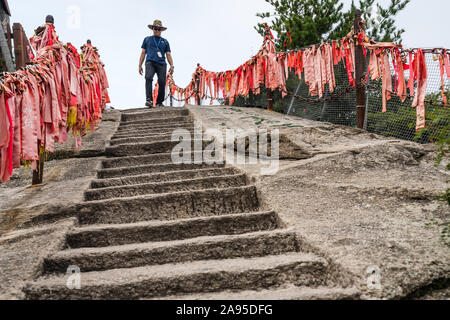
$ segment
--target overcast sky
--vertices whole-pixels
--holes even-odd
[[[111,106],[122,109],[141,107],[145,101],[144,78],[138,75],[138,62],[143,39],[152,33],[146,26],[158,18],[168,29],[163,35],[170,43],[175,66],[175,82],[182,87],[187,86],[197,63],[201,63],[204,68],[213,71],[220,71],[234,69],[254,55],[259,49],[263,40],[252,27],[260,20],[255,13],[270,11],[270,6],[263,0],[170,0],[160,1],[138,0],[119,1],[115,0],[9,0],[12,17],[12,22],[21,22],[29,38],[33,35],[33,30],[44,22],[47,14],[54,14],[56,30],[62,42],[70,42],[79,48],[87,39],[91,39],[94,46],[98,47],[105,65],[110,84]],[[397,17],[397,25],[405,29],[404,42],[405,47],[450,47],[449,26],[450,0],[412,0],[408,7]],[[379,0],[383,5],[391,0]],[[344,0],[348,7],[352,0]]]

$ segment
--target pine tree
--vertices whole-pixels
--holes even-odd
[[[264,0],[273,7],[275,13],[258,13],[257,16],[263,19],[273,18],[269,27],[277,33],[276,42],[278,49],[288,49],[299,48],[329,40],[342,38],[349,33],[353,24],[356,7],[353,0],[351,7],[344,12],[342,0]],[[376,41],[391,42],[400,42],[405,29],[400,29],[395,26],[395,17],[411,0],[391,0],[391,4],[385,9],[373,0],[359,0],[359,7],[363,14],[363,18],[366,22],[365,30],[368,35]],[[267,30],[264,24],[259,23],[255,28],[262,36],[266,34]]]

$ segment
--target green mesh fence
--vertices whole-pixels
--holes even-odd
[[[366,88],[366,114],[365,129],[369,132],[385,136],[424,143],[436,142],[438,135],[449,135],[450,120],[449,107],[443,106],[441,94],[441,78],[439,62],[434,60],[433,53],[426,54],[428,77],[427,83],[426,112],[427,127],[418,133],[416,131],[416,109],[411,107],[412,101],[410,96],[404,103],[393,93],[392,98],[387,104],[387,113],[382,113],[382,99],[381,80],[369,82]],[[353,88],[349,90],[349,81],[345,65],[342,61],[335,68],[336,88],[332,95],[326,87],[324,98],[319,101],[318,97],[310,97],[309,92],[309,87],[292,72],[287,81],[287,91],[297,97],[288,96],[283,99],[280,92],[273,92],[273,110],[287,115],[300,117],[312,120],[353,127],[357,127],[356,108],[356,93]],[[261,94],[257,96],[251,94],[247,97],[237,97],[234,106],[267,108],[268,103],[266,89],[262,88]],[[450,102],[450,81],[445,78],[446,94]],[[391,63],[393,84],[395,84],[395,74]],[[407,81],[410,73],[406,70],[405,75]]]

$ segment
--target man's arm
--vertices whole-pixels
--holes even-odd
[[[171,66],[170,71],[169,69],[169,73],[171,73],[171,75],[174,71],[174,66],[173,59],[171,55],[171,52],[167,52],[166,55],[167,55],[167,59],[169,63]]]
[[[142,49],[142,50],[139,63],[139,74],[142,75],[143,75],[143,70],[142,65],[145,59],[146,55],[146,49]]]

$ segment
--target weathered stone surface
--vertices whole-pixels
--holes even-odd
[[[76,206],[80,223],[84,225],[89,224],[119,224],[153,220],[173,220],[191,217],[196,217],[213,216],[225,214],[249,212],[256,212],[259,208],[259,203],[256,188],[252,186],[245,187],[183,192],[169,194],[140,196],[129,198],[122,198],[82,203]]]
[[[150,117],[152,118],[145,119],[141,119],[134,121],[129,121],[121,123],[119,127],[119,131],[126,128],[139,127],[150,127],[155,126],[157,127],[161,125],[165,126],[172,125],[188,124],[190,122],[190,118],[188,117],[172,117],[168,118],[164,117],[161,118],[157,117]]]
[[[149,125],[138,125],[119,127],[116,135],[133,134],[142,132],[149,133],[154,133],[154,134],[162,132],[171,132],[175,129],[179,129],[183,130],[187,129],[190,130],[195,128],[191,122],[186,122],[182,123],[165,123]]]
[[[221,176],[236,175],[234,174],[243,173],[234,168],[215,168],[209,169],[186,170],[151,174],[147,174],[106,179],[98,179],[92,181],[91,188],[103,188],[119,186],[123,186],[147,183],[151,182],[158,183],[176,181]]]
[[[327,262],[323,259],[309,254],[296,253],[283,255],[269,256],[254,258],[245,258],[211,261],[199,261],[190,263],[143,267],[128,269],[118,269],[100,272],[89,272],[83,274],[83,285],[81,290],[69,290],[66,286],[66,277],[60,276],[45,277],[34,283],[28,284],[24,289],[27,299],[61,299],[65,300],[76,299],[130,299],[149,298],[177,294],[187,294],[195,292],[215,292],[225,290],[252,290],[280,286],[288,281],[299,286],[306,286],[317,287],[327,285],[326,277],[327,273]]]
[[[17,231],[0,238],[0,299],[4,300],[19,299],[26,298],[21,290],[24,284],[39,276],[43,270],[42,268],[45,257],[55,253],[63,248],[65,241],[65,234],[75,225],[75,219],[70,219],[40,228],[34,228],[27,230]]]
[[[265,230],[273,230],[281,227],[281,223],[276,213],[272,212],[260,212],[256,213],[247,213],[186,219],[182,219],[174,221],[154,221],[129,224],[107,225],[96,225],[80,228],[67,235],[67,246],[71,248],[116,246],[137,243],[171,241],[196,238],[202,236],[231,235],[248,233]]]
[[[50,156],[44,167],[44,184],[37,186],[31,187],[32,173],[30,169],[15,169],[10,183],[0,185],[0,260],[0,299],[20,299],[25,298],[20,290],[23,283],[37,277],[42,271],[42,265],[45,257],[63,248],[66,234],[74,226],[76,219],[64,219],[68,217],[76,217],[72,210],[74,204],[83,201],[85,190],[89,188],[91,181],[96,178],[97,170],[101,168],[101,158],[83,158],[85,157],[103,155],[108,139],[115,133],[122,113],[113,111],[104,113],[104,119],[95,135],[88,136],[83,139],[83,147],[76,151],[70,150],[73,140],[69,140],[68,144],[63,146],[57,146],[56,156]],[[63,159],[51,161],[52,158]]]
[[[34,281],[26,277],[24,291],[28,299],[129,299],[181,297],[230,300],[248,296],[254,299],[389,299],[411,297],[422,289],[430,291],[434,282],[448,279],[449,250],[439,242],[440,228],[427,222],[448,220],[448,210],[433,199],[445,189],[448,177],[442,167],[433,167],[434,148],[371,135],[359,130],[283,116],[257,109],[196,107],[183,109],[129,110],[121,114],[121,128],[104,142],[105,154],[117,158],[92,159],[95,169],[88,169],[91,183],[84,187],[88,202],[78,199],[61,207],[45,207],[45,212],[30,216],[28,225],[45,224],[72,216],[78,218],[78,226],[68,225],[58,237],[58,246],[44,252],[39,261],[40,270],[58,274],[44,276]],[[261,176],[261,165],[245,165],[241,168],[201,165],[180,167],[171,163],[169,141],[139,144],[147,139],[171,136],[172,129],[187,128],[192,132],[195,124],[184,119],[202,120],[201,128],[281,129],[281,152],[280,171],[272,176]],[[67,290],[65,268],[73,262],[82,266],[82,290]],[[367,290],[367,266],[380,267],[382,291]],[[166,123],[162,119],[180,118],[176,122]],[[116,141],[113,147],[109,146],[109,139]],[[279,230],[287,225],[288,231]]]
[[[172,135],[173,132],[173,128],[166,128],[162,129],[145,129],[139,130],[139,129],[127,132],[119,133],[115,134],[111,139],[111,141],[114,141],[118,139],[135,138],[142,138],[147,137],[147,138],[164,136],[171,135]],[[186,130],[190,132],[191,136],[192,136],[194,131],[194,127],[183,127],[183,130]]]
[[[172,136],[170,135],[152,135],[154,136],[133,137],[116,139],[112,140],[111,141],[110,145],[113,146],[124,144],[141,143],[155,142],[162,141],[170,141]]]
[[[165,154],[161,154],[138,156],[130,157],[126,157],[106,159],[102,162],[104,169],[128,167],[157,164],[167,164],[172,162],[172,153],[167,153]],[[193,160],[195,155],[202,156],[202,152],[196,153],[190,153],[190,159]]]
[[[22,226],[32,226],[43,221],[49,221],[54,222],[59,219],[69,216],[74,216],[74,214],[64,215],[65,211],[84,199],[84,193],[89,187],[92,180],[96,178],[97,171],[101,165],[101,159],[97,158],[90,159],[70,159],[46,162],[44,170],[44,184],[37,186],[31,186],[32,176],[31,170],[19,169],[15,170],[12,181],[4,185],[0,185],[0,235],[13,231]],[[56,220],[51,217],[58,217]]]
[[[128,131],[124,131],[116,134],[112,137],[112,141],[117,140],[115,139],[134,138],[151,137],[165,135],[165,136],[169,135],[171,136],[173,132],[174,128],[172,127],[166,127],[168,128],[156,129],[151,129],[147,128],[143,129],[133,129]],[[189,132],[192,137],[195,129],[194,127],[193,127],[182,127],[182,129],[187,131]]]
[[[209,189],[221,189],[233,187],[244,187],[247,183],[246,175],[242,174],[241,175],[198,179],[164,183],[155,183],[141,184],[130,186],[116,187],[88,190],[85,194],[85,201],[92,201],[116,198],[132,197],[141,195],[152,194],[157,194],[177,192],[190,191]]]
[[[122,113],[120,110],[116,110],[106,109],[102,116],[102,122],[100,125],[100,127],[104,125],[107,122],[114,122],[121,123]]]
[[[98,178],[102,179],[106,179],[120,177],[133,176],[147,174],[169,172],[178,171],[195,170],[217,168],[223,168],[224,164],[213,165],[209,165],[204,163],[198,164],[193,163],[191,164],[178,164],[168,163],[166,164],[157,164],[145,165],[130,167],[126,167],[107,169],[103,169],[98,171]]]
[[[202,119],[203,129],[220,127],[222,123],[231,128],[278,128],[294,143],[313,155],[311,159],[299,161],[281,161],[279,174],[264,177],[260,175],[260,166],[247,165],[242,167],[254,180],[261,193],[264,207],[276,210],[288,225],[294,227],[306,242],[339,265],[344,266],[358,283],[365,298],[391,299],[405,297],[419,288],[426,287],[436,279],[449,279],[450,256],[448,247],[439,241],[442,230],[438,225],[449,219],[448,206],[434,199],[448,187],[449,176],[444,167],[448,160],[444,160],[444,165],[434,168],[435,148],[378,136],[356,129],[315,122],[293,117],[287,117],[255,108],[201,107],[191,107],[197,121]],[[370,266],[380,267],[382,291],[368,290],[366,269]]]
[[[176,285],[177,293],[201,291],[219,291],[231,288],[275,288],[281,284],[290,283],[310,286],[343,284],[340,269],[322,258],[311,256],[304,261],[306,254],[295,256],[298,260],[293,263],[286,262],[292,258],[289,253],[301,251],[311,253],[311,247],[290,230],[278,230],[283,224],[274,212],[258,212],[260,206],[258,193],[246,175],[236,168],[225,168],[224,165],[190,164],[176,165],[172,163],[171,150],[175,145],[169,139],[172,135],[155,135],[157,131],[187,127],[192,133],[194,123],[186,121],[188,114],[181,110],[182,114],[154,110],[139,112],[124,113],[120,127],[106,151],[107,155],[120,158],[104,160],[95,180],[85,195],[86,202],[67,208],[63,214],[76,213],[81,225],[89,225],[69,233],[66,240],[67,248],[45,259],[44,270],[48,273],[63,273],[67,266],[75,264],[90,275],[100,270],[99,279],[121,268],[121,275],[129,273],[128,288],[132,288],[134,299],[171,294],[169,286]],[[165,265],[173,274],[162,287],[151,293],[143,292],[143,283],[136,284],[131,276],[141,267],[150,268],[149,265]],[[193,260],[202,260],[211,267],[217,261],[225,270],[218,272],[211,268],[188,277],[198,280],[186,286],[177,283],[183,276],[181,270],[175,271],[171,265],[177,262],[196,270]],[[120,291],[121,283],[112,283],[91,288],[90,298],[107,297],[110,293],[115,299],[126,298],[127,294]],[[284,137],[282,143],[283,157],[301,159],[311,156]],[[29,297],[48,297],[46,286],[53,280],[43,277],[41,282],[30,284],[25,290]],[[67,298],[78,298],[72,295],[66,296],[65,290],[57,285],[50,290],[52,297]],[[159,279],[154,279],[154,268],[149,274],[138,276],[158,287]],[[254,257],[266,256],[263,266],[254,264]],[[214,278],[214,288],[204,286]],[[209,142],[199,140],[201,146],[205,147]],[[239,261],[233,258],[247,258]]]
[[[340,288],[321,287],[317,288],[305,287],[301,287],[290,285],[286,285],[279,288],[254,291],[247,290],[237,292],[229,291],[225,291],[217,293],[209,293],[188,295],[172,296],[162,298],[150,299],[153,300],[186,301],[200,300],[231,301],[264,301],[273,300],[294,301],[301,300],[305,301],[312,300],[360,300],[360,295],[359,291],[353,288],[346,289]]]
[[[76,150],[75,138],[69,134],[69,140],[64,145],[56,145],[55,152],[49,155],[49,160],[55,160],[77,158],[87,158],[100,157],[104,156],[107,143],[117,130],[120,123],[121,113],[115,110],[109,110],[104,113],[103,117],[104,119],[99,126],[98,130],[82,138],[82,146]]]
[[[249,258],[285,254],[299,251],[295,233],[286,230],[272,231],[267,231],[237,235],[218,235],[211,237],[201,237],[194,239],[164,242],[134,244],[119,246],[112,246],[101,248],[84,248],[61,251],[45,259],[44,268],[44,273],[65,273],[69,265],[76,265],[84,272],[99,271],[113,269],[140,267],[148,265],[159,265],[204,260],[215,260],[245,257]]]
[[[185,108],[168,108],[166,109],[155,110],[143,109],[137,109],[133,111],[128,110],[123,112],[122,119],[123,123],[127,122],[138,121],[147,119],[162,118],[169,118],[181,116],[185,117],[190,115],[189,111]]]
[[[136,143],[124,144],[117,146],[111,146],[106,149],[106,155],[109,157],[119,157],[134,156],[154,154],[165,153],[171,153],[174,149],[176,147],[180,145],[180,141],[174,141],[169,140],[165,141],[161,141],[142,143]],[[191,144],[187,146],[190,146],[190,150],[195,150],[196,143],[199,143],[201,148],[205,148],[209,143],[205,141],[191,140]]]

